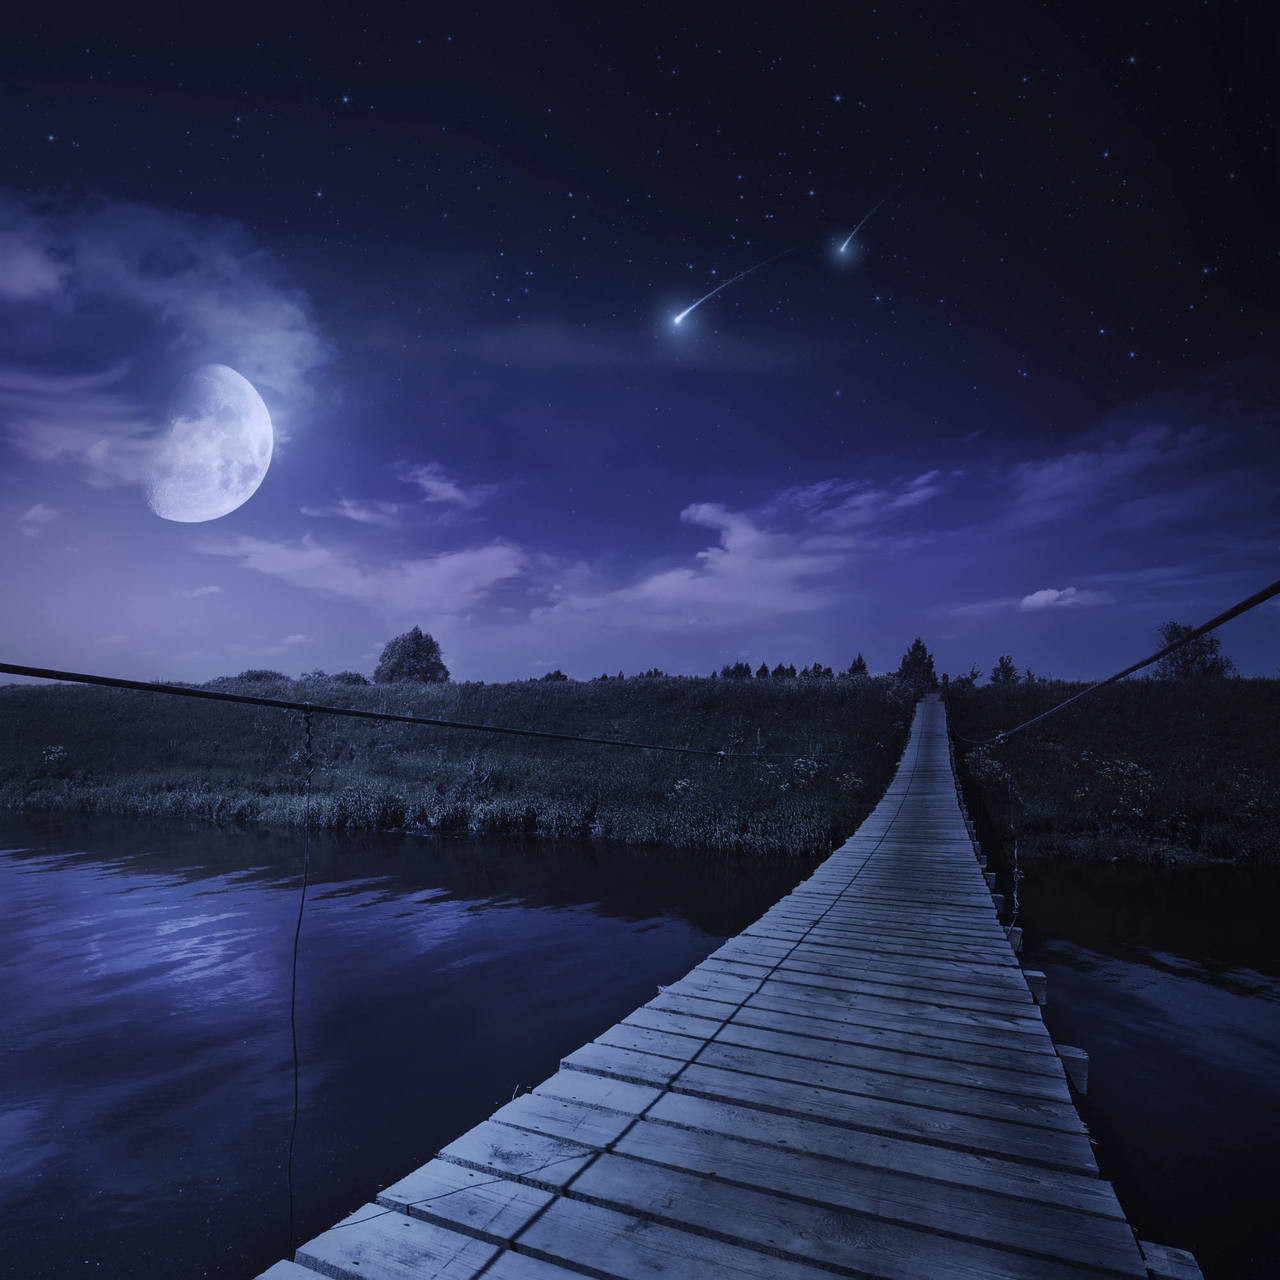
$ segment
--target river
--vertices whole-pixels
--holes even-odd
[[[285,1163],[292,1099],[288,982],[302,852],[298,832],[8,818],[0,822],[0,1151],[0,1207],[6,1226],[0,1270],[13,1276],[248,1277],[288,1251]],[[298,990],[301,1107],[295,1163],[298,1239],[320,1232],[523,1089],[552,1074],[559,1058],[630,1011],[749,923],[809,869],[804,863],[734,864],[700,857],[577,844],[453,843],[387,834],[312,838],[313,882],[303,925]],[[1049,973],[1048,1022],[1057,1039],[1089,1050],[1092,1076],[1085,1110],[1102,1166],[1143,1237],[1195,1249],[1208,1280],[1280,1275],[1280,1238],[1275,1221],[1280,1160],[1280,958],[1274,941],[1278,880],[1231,868],[1151,870],[1036,863],[1024,883],[1025,962]]]
[[[1194,1251],[1206,1280],[1271,1280],[1280,1274],[1280,926],[1280,874],[1224,865],[1152,868],[1040,861],[1027,867],[1022,920],[1027,935],[1023,964],[1047,972],[1049,1000],[1044,1017],[1056,1041],[1085,1048],[1090,1058],[1088,1093],[1082,1107],[1103,1175],[1113,1180],[1122,1205],[1141,1238]]]
[[[0,1151],[0,1210],[5,1226],[0,1273],[25,1277],[248,1277],[289,1252],[285,1165],[292,1101],[289,1011],[291,949],[299,897],[301,846],[298,832],[9,818],[0,823]],[[301,1103],[295,1162],[298,1239],[323,1230],[514,1096],[555,1072],[560,1057],[600,1033],[754,919],[809,869],[801,862],[737,865],[706,858],[597,846],[443,842],[385,834],[314,837],[297,994]]]

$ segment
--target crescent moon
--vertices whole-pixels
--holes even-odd
[[[225,516],[245,503],[260,486],[271,460],[275,436],[267,407],[251,383],[230,367],[214,363],[197,368],[180,382],[174,397],[168,430],[155,446],[147,486],[147,503],[156,515],[175,522],[204,522]]]

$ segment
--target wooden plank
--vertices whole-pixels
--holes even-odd
[[[1140,1240],[1139,1245],[1152,1280],[1203,1280],[1202,1273],[1193,1254],[1187,1251]]]
[[[635,1125],[656,1125],[730,1137],[756,1145],[792,1150],[831,1162],[924,1180],[927,1184],[980,1189],[994,1196],[1057,1206],[1089,1215],[1124,1220],[1110,1185],[1095,1177],[1046,1169],[889,1135],[869,1134],[832,1124],[822,1117],[800,1118],[686,1094],[667,1092],[643,1115],[629,1116],[623,1132],[635,1132]],[[559,1109],[548,1107],[540,1114],[523,1113],[519,1122],[553,1136],[571,1137],[578,1122],[574,1112],[581,1104],[549,1098],[548,1102],[560,1102]],[[935,1186],[932,1194],[946,1197],[952,1192],[945,1186]],[[838,1180],[846,1175],[838,1170],[831,1175]]]
[[[942,1275],[966,1275],[1014,1280],[1080,1280],[1079,1271],[1058,1261],[1010,1251],[964,1237],[906,1225],[887,1215],[899,1206],[885,1203],[888,1192],[869,1191],[862,1200],[870,1209],[857,1209],[845,1202],[858,1196],[824,1192],[823,1202],[815,1203],[669,1165],[660,1167],[621,1155],[603,1155],[575,1182],[574,1195],[625,1208],[673,1225],[718,1235],[731,1230],[736,1239],[784,1256],[837,1265],[872,1275],[913,1280],[933,1280]],[[1129,1231],[1126,1251],[1115,1238],[1107,1249],[1094,1249],[1090,1263],[1114,1273],[1145,1278],[1145,1268]],[[830,1171],[801,1170],[805,1157],[781,1158],[768,1169],[771,1188],[779,1181],[813,1191],[830,1179]],[[972,1228],[972,1223],[951,1219],[952,1225]],[[732,1176],[748,1172],[735,1162]],[[1070,1238],[1063,1236],[1053,1242],[1065,1246]]]
[[[952,1057],[932,1057],[920,1054],[819,1039],[774,1028],[759,1028],[736,1019],[716,1034],[717,1043],[793,1055],[806,1061],[830,1063],[986,1090],[1055,1101],[1074,1110],[1067,1087],[1060,1076],[1003,1070],[986,1062],[959,1061]]]
[[[764,976],[765,981],[841,993],[876,995],[887,998],[926,999],[931,1003],[943,1003],[953,1008],[988,1012],[1025,1020],[1037,1020],[1039,1016],[1025,984],[1017,1000],[1002,992],[974,994],[972,989],[931,979],[914,982],[883,979],[879,976],[862,976],[855,970],[847,974],[823,972],[819,967],[785,963],[775,967]],[[697,969],[723,973],[721,962],[706,962]]]
[[[473,1280],[478,1270],[497,1255],[494,1245],[371,1203],[357,1210],[334,1227],[297,1249],[296,1261],[329,1277],[362,1277],[366,1280]]]
[[[436,1223],[501,1245],[550,1202],[552,1193],[500,1175],[519,1172],[527,1177],[535,1169],[543,1183],[559,1185],[581,1170],[596,1152],[564,1139],[523,1132],[487,1121],[445,1149],[473,1157],[470,1165],[438,1157],[377,1195],[378,1205],[422,1221]]]
[[[1079,1172],[1097,1172],[1087,1135],[1037,1128],[1021,1122],[928,1106],[917,1101],[857,1094],[804,1082],[751,1074],[698,1061],[686,1066],[654,1055],[591,1044],[564,1059],[566,1068],[667,1088],[715,1100],[738,1103],[802,1117],[818,1115],[846,1127],[915,1138]]]
[[[552,1262],[560,1258],[577,1266],[588,1264],[594,1274],[629,1280],[648,1280],[660,1274],[666,1280],[706,1280],[710,1277],[740,1277],[744,1280],[831,1280],[829,1271],[703,1235],[675,1228],[649,1218],[569,1198],[560,1198],[519,1237],[517,1249]]]

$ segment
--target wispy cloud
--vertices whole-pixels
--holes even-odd
[[[1111,441],[1093,449],[1077,451],[1015,465],[1009,475],[1013,491],[1013,504],[1009,514],[1009,524],[1023,526],[1052,522],[1108,501],[1158,500],[1151,493],[1152,486],[1177,484],[1186,477],[1180,469],[1207,443],[1206,432],[1195,428],[1177,434],[1162,426],[1152,426],[1121,441]],[[1166,507],[1172,500],[1173,509],[1182,510],[1186,501],[1175,494],[1162,494],[1158,499]]]
[[[425,557],[388,561],[365,561],[347,549],[324,546],[309,536],[295,542],[244,537],[201,544],[196,550],[233,559],[241,566],[303,589],[376,610],[381,616],[427,618],[443,614],[462,613],[483,601],[496,586],[520,574],[528,561],[524,552],[507,542],[495,541],[483,546]]]
[[[103,487],[145,480],[155,436],[165,425],[165,401],[177,374],[208,360],[227,364],[249,379],[268,400],[279,442],[287,436],[289,418],[311,399],[313,381],[330,354],[303,294],[286,279],[280,267],[239,224],[120,201],[100,201],[41,213],[11,196],[0,196],[0,324],[16,316],[0,377],[0,436],[23,456],[44,463],[76,465],[90,483]],[[85,351],[98,353],[98,367],[85,369]]]
[[[222,593],[223,589],[220,585],[202,585],[194,588],[181,590],[180,593],[184,598],[191,599],[196,599],[208,596]]]
[[[400,522],[400,516],[404,509],[404,504],[381,500],[361,500],[342,498],[326,506],[302,506],[301,514],[314,518],[342,518],[358,523],[394,529]]]
[[[946,612],[955,617],[980,618],[1011,611],[1034,612],[1049,609],[1076,608],[1114,604],[1116,599],[1107,591],[1081,590],[1072,586],[1064,588],[1043,588],[1022,596],[1008,595],[960,604],[949,608]]]
[[[423,502],[443,504],[469,510],[481,506],[498,492],[499,486],[495,484],[481,484],[468,487],[448,475],[439,463],[430,462],[422,464],[405,465],[398,469],[399,478],[421,490]]]
[[[66,273],[66,266],[57,260],[47,236],[36,219],[15,207],[6,216],[0,210],[0,299],[25,303],[56,295],[61,292]]]
[[[1103,591],[1080,590],[1073,586],[1061,589],[1043,588],[1021,598],[1018,603],[1018,608],[1025,612],[1059,608],[1073,608],[1105,605],[1115,603],[1114,597],[1110,593]]]
[[[121,387],[127,368],[120,366],[89,376],[40,375],[0,367],[0,428],[11,446],[22,456],[41,463],[69,463],[75,465],[90,484],[99,487],[144,483],[152,457],[154,426],[139,403]]]
[[[695,553],[689,562],[655,569],[627,585],[608,587],[585,582],[565,591],[554,603],[534,611],[534,617],[591,616],[612,626],[663,629],[674,627],[742,625],[829,609],[851,595],[850,574],[859,556],[897,537],[905,544],[913,535],[895,525],[897,514],[925,502],[936,490],[937,472],[883,487],[834,479],[783,491],[757,511],[736,510],[717,502],[692,503],[679,513],[684,523],[714,531],[716,542]]]
[[[42,530],[59,517],[59,511],[42,503],[37,503],[25,511],[19,518],[19,530],[25,537],[37,537]]]
[[[1018,606],[1020,598],[1016,596],[1004,596],[977,601],[969,602],[950,607],[947,611],[951,616],[978,618],[1000,613]]]

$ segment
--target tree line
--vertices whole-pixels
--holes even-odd
[[[451,679],[438,642],[415,625],[411,630],[390,640],[383,650],[373,675],[373,683],[443,683]],[[1227,678],[1237,673],[1234,662],[1221,652],[1220,637],[1208,633],[1187,642],[1155,663],[1152,673],[1156,679],[1179,681]],[[740,680],[830,679],[868,676],[868,666],[861,651],[838,675],[831,666],[816,661],[798,671],[794,664],[760,662],[758,668],[743,660],[723,665],[711,678]],[[896,670],[888,673],[920,690],[939,687],[934,658],[919,635],[906,649]],[[1020,671],[1011,654],[1001,654],[991,670],[988,683],[999,688],[1040,679],[1029,667]],[[1185,640],[1195,629],[1172,620],[1159,627],[1161,649]],[[941,677],[951,689],[974,688],[983,677],[975,663],[967,673]],[[303,677],[366,685],[371,682],[360,672],[344,671],[329,675],[317,670]],[[234,679],[252,683],[289,679],[281,672],[266,670],[247,670]],[[548,682],[566,681],[571,678],[557,668],[538,678]],[[668,674],[655,666],[630,678],[664,678]],[[621,670],[615,676],[602,673],[596,681],[627,678]]]

